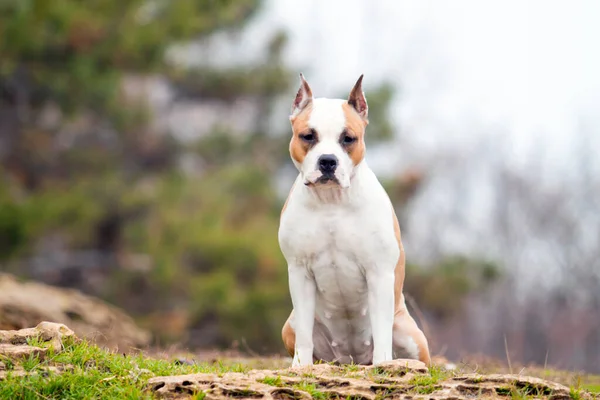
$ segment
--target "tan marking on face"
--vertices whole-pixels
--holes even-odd
[[[358,139],[353,143],[344,147],[348,153],[354,165],[358,165],[364,158],[365,150],[364,133],[368,122],[361,118],[351,105],[345,102],[342,106],[345,117],[345,127],[350,135]]]
[[[310,144],[303,141],[298,136],[308,132],[310,128],[308,124],[312,110],[312,104],[309,104],[300,114],[292,118],[291,121],[293,134],[289,148],[291,157],[298,163],[301,164],[306,156],[310,148]]]
[[[293,357],[295,353],[295,332],[291,326],[290,321],[293,316],[293,310],[289,316],[284,325],[282,329],[282,337],[284,345],[289,355]]]

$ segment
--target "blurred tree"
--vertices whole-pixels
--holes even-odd
[[[145,140],[138,130],[144,117],[143,109],[133,110],[125,105],[120,90],[123,77],[131,73],[160,73],[168,68],[163,54],[173,44],[208,35],[220,29],[241,26],[258,7],[258,0],[226,1],[206,1],[184,0],[175,2],[135,0],[125,2],[102,0],[82,2],[73,0],[43,1],[6,0],[0,3],[0,127],[4,150],[0,155],[0,161],[30,189],[36,188],[44,177],[53,174],[61,175],[101,168],[118,161],[118,153],[110,148],[115,145],[135,160],[141,156],[148,159],[151,152],[161,151],[162,146],[156,145],[151,149],[139,142]],[[65,131],[65,123],[74,124],[75,135]],[[64,155],[74,148],[78,148],[78,153]]]
[[[456,256],[445,259],[440,262],[426,268],[421,267],[411,264],[407,264],[407,273],[411,278],[406,280],[405,290],[415,298],[417,304],[438,320],[444,321],[450,319],[462,311],[463,303],[469,294],[481,292],[488,288],[501,278],[501,272],[497,265],[484,261],[469,259],[463,256]]]
[[[100,259],[126,267],[136,252],[147,252],[154,263],[150,273],[125,270],[113,272],[104,286],[68,281],[125,306],[131,311],[156,311],[182,305],[190,291],[184,287],[187,283],[211,287],[211,271],[255,279],[252,270],[259,267],[255,249],[246,250],[246,257],[230,258],[235,251],[250,247],[233,233],[214,236],[214,229],[245,226],[244,216],[276,207],[268,175],[258,164],[229,171],[221,158],[217,170],[225,166],[220,180],[201,180],[203,190],[193,190],[194,198],[176,195],[190,192],[195,181],[182,175],[176,164],[185,147],[167,135],[148,135],[147,110],[124,96],[123,81],[131,74],[159,74],[169,79],[179,98],[194,96],[194,101],[232,101],[241,96],[251,96],[268,108],[273,97],[286,90],[289,76],[278,59],[286,37],[279,33],[268,46],[269,63],[255,67],[224,70],[207,67],[192,69],[167,63],[165,52],[173,46],[204,39],[216,32],[241,28],[259,8],[259,0],[225,1],[92,1],[59,0],[51,2],[11,0],[0,2],[0,153],[2,188],[0,195],[0,258],[22,257],[11,269],[26,272],[26,257],[57,234],[64,238],[64,246],[41,251],[93,250],[118,257]],[[240,153],[228,132],[213,135],[227,144],[220,149],[207,142],[199,143],[207,162],[214,151]],[[190,203],[198,202],[198,218],[188,218]],[[210,308],[213,299],[199,298],[199,309]],[[269,264],[278,264],[278,253],[267,257]],[[200,258],[210,266],[206,270],[196,266]],[[136,297],[131,295],[132,284],[141,289]],[[201,276],[197,279],[185,280],[188,272]],[[222,208],[233,200],[243,204]],[[150,233],[146,224],[155,222]],[[247,157],[239,162],[252,163]],[[197,229],[189,232],[197,221]],[[268,208],[259,208],[260,201]]]
[[[265,57],[254,65],[215,67],[208,63],[192,66],[167,62],[166,50],[209,39],[216,32],[240,29],[259,8],[259,0],[137,0],[123,1],[97,0],[0,0],[0,239],[0,260],[4,269],[57,284],[75,286],[124,307],[157,334],[159,340],[184,340],[195,346],[228,346],[239,340],[255,351],[281,351],[280,328],[291,308],[287,286],[287,273],[276,239],[281,200],[274,191],[274,173],[290,163],[287,150],[290,133],[269,132],[268,122],[277,101],[291,102],[297,79],[280,60],[287,36],[278,32],[266,45]],[[136,102],[126,95],[125,83],[129,77],[151,75],[163,78],[175,94],[175,101],[224,104],[234,107],[239,98],[249,99],[259,115],[240,132],[224,127],[214,127],[191,143],[178,142],[170,132],[153,132],[150,128],[150,111],[142,101]],[[387,113],[394,92],[386,84],[367,92],[370,108],[369,145],[391,138],[395,132]],[[405,205],[419,185],[410,179],[394,186],[392,196]],[[202,165],[190,174],[179,166],[188,156]],[[423,278],[423,287],[439,284]],[[434,306],[445,301],[432,299]]]

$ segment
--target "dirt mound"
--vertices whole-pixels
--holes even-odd
[[[88,339],[98,344],[125,351],[131,348],[137,348],[147,346],[150,341],[150,334],[136,326],[132,318],[118,308],[109,305],[98,299],[83,294],[75,290],[58,288],[35,282],[21,282],[11,275],[5,274],[0,274],[0,330],[14,330],[34,326],[43,321],[51,321],[68,325],[79,337]]]
[[[562,385],[537,378],[517,375],[481,375],[477,374],[453,375],[449,373],[429,372],[423,363],[412,360],[397,360],[375,367],[316,365],[310,368],[273,370],[254,370],[247,373],[199,374],[151,378],[147,387],[157,395],[166,398],[184,398],[199,392],[204,392],[206,399],[240,398],[263,399],[307,399],[311,398],[330,399],[348,398],[353,399],[377,399],[381,398],[414,399],[449,399],[498,398],[504,399],[532,397],[554,399],[571,399],[570,389]],[[583,394],[578,398],[587,398]]]

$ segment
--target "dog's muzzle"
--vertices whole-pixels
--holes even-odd
[[[336,156],[332,154],[326,154],[320,156],[318,160],[318,167],[321,172],[324,176],[329,176],[333,177],[338,165],[338,160]]]

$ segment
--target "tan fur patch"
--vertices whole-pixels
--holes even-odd
[[[394,209],[392,205],[392,209],[394,228],[395,235],[399,246],[400,254],[395,270],[395,310],[399,310],[403,306],[402,295],[403,286],[405,275],[405,254],[402,243],[401,238],[401,234],[398,219]]]
[[[293,316],[293,310],[289,316],[284,325],[282,329],[282,338],[286,349],[289,355],[293,357],[295,353],[295,332],[291,326],[290,321]]]
[[[420,361],[424,362],[425,364],[430,365],[431,361],[427,339],[414,320],[405,308],[404,311],[398,312],[394,315],[393,334],[394,337],[410,337],[415,343],[418,349],[419,353],[418,357]]]
[[[414,340],[419,350],[419,360],[429,365],[431,361],[427,339],[407,310],[405,304],[403,292],[403,286],[405,278],[405,254],[401,240],[401,232],[397,216],[392,205],[392,210],[395,236],[397,240],[400,251],[399,258],[395,270],[395,290],[394,288],[395,300],[394,331],[394,336],[399,335],[403,336],[408,335]]]
[[[289,148],[291,157],[297,162],[301,164],[306,156],[310,148],[310,145],[299,138],[299,134],[307,133],[310,128],[308,124],[312,110],[312,104],[309,104],[300,114],[292,118],[291,121],[293,134]]]
[[[350,135],[357,138],[357,141],[346,147],[347,152],[352,160],[354,165],[358,165],[363,160],[365,152],[365,146],[364,137],[365,129],[368,123],[368,122],[362,119],[350,104],[344,103],[342,106],[345,117],[346,125],[346,129]]]

